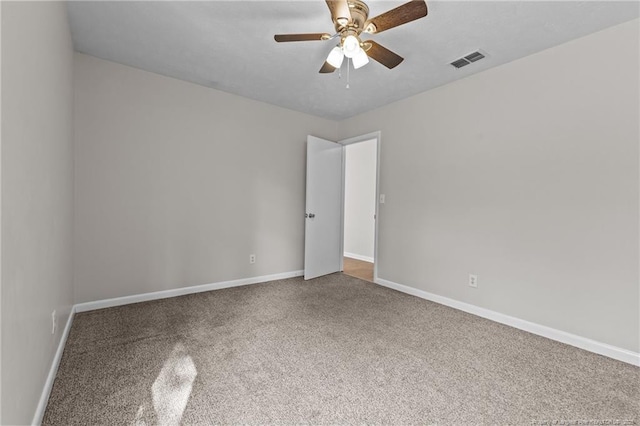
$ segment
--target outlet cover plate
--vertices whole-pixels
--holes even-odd
[[[478,279],[477,275],[471,274],[469,274],[469,286],[475,288],[479,287],[478,286]]]

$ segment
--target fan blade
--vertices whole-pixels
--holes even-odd
[[[319,72],[322,73],[332,73],[337,69],[331,65],[327,62],[325,62]]]
[[[346,0],[325,0],[330,10],[333,21],[338,23],[343,26],[351,20],[351,15],[348,4]]]
[[[426,4],[424,0],[414,0],[388,11],[369,20],[364,24],[365,32],[372,33],[378,33],[407,23],[426,16],[428,12]]]
[[[366,52],[368,56],[390,69],[394,68],[401,63],[404,59],[395,53],[391,51],[372,40],[368,40],[363,43],[372,45]]]
[[[276,42],[285,42],[308,41],[316,41],[327,40],[331,38],[331,35],[327,33],[311,33],[307,34],[285,34],[275,35],[274,38]]]

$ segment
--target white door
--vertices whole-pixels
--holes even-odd
[[[308,135],[307,148],[306,203],[304,276],[305,280],[340,271],[342,258],[342,168],[343,145]]]

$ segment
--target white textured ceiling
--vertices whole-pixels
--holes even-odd
[[[77,51],[149,71],[173,77],[295,110],[332,119],[346,118],[594,32],[639,17],[639,6],[637,2],[587,1],[524,2],[520,1],[427,1],[430,13],[427,17],[370,37],[406,59],[392,71],[374,61],[350,74],[350,89],[346,89],[345,60],[341,80],[337,74],[318,74],[319,69],[336,41],[277,43],[272,39],[275,33],[333,32],[330,14],[324,0],[278,2],[268,1],[151,2],[93,1],[71,1],[68,6],[73,42]],[[454,69],[449,62],[478,49],[487,53],[487,58],[461,69]],[[405,2],[369,1],[370,18]]]

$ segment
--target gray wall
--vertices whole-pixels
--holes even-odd
[[[311,134],[335,140],[337,129],[333,122],[80,54],[75,54],[75,126],[76,220],[75,259],[75,302],[82,302],[242,278],[299,270],[303,267],[305,167],[306,135]],[[251,253],[257,256],[257,264],[250,265],[248,260]]]
[[[72,142],[72,48],[64,3],[55,2],[2,2],[2,168],[2,322],[2,424],[25,424],[31,422],[72,303],[72,197],[73,193]],[[58,312],[58,333],[51,335],[51,314],[54,309]]]
[[[345,194],[344,217],[344,249],[345,255],[356,255],[373,260],[374,254],[374,248],[376,193],[377,139],[347,145],[345,149]]]
[[[638,19],[490,70],[342,122],[342,138],[382,130],[381,191],[387,198],[379,213],[379,277],[627,349],[639,352],[639,172],[639,68]],[[468,273],[479,275],[478,289],[468,287]]]

